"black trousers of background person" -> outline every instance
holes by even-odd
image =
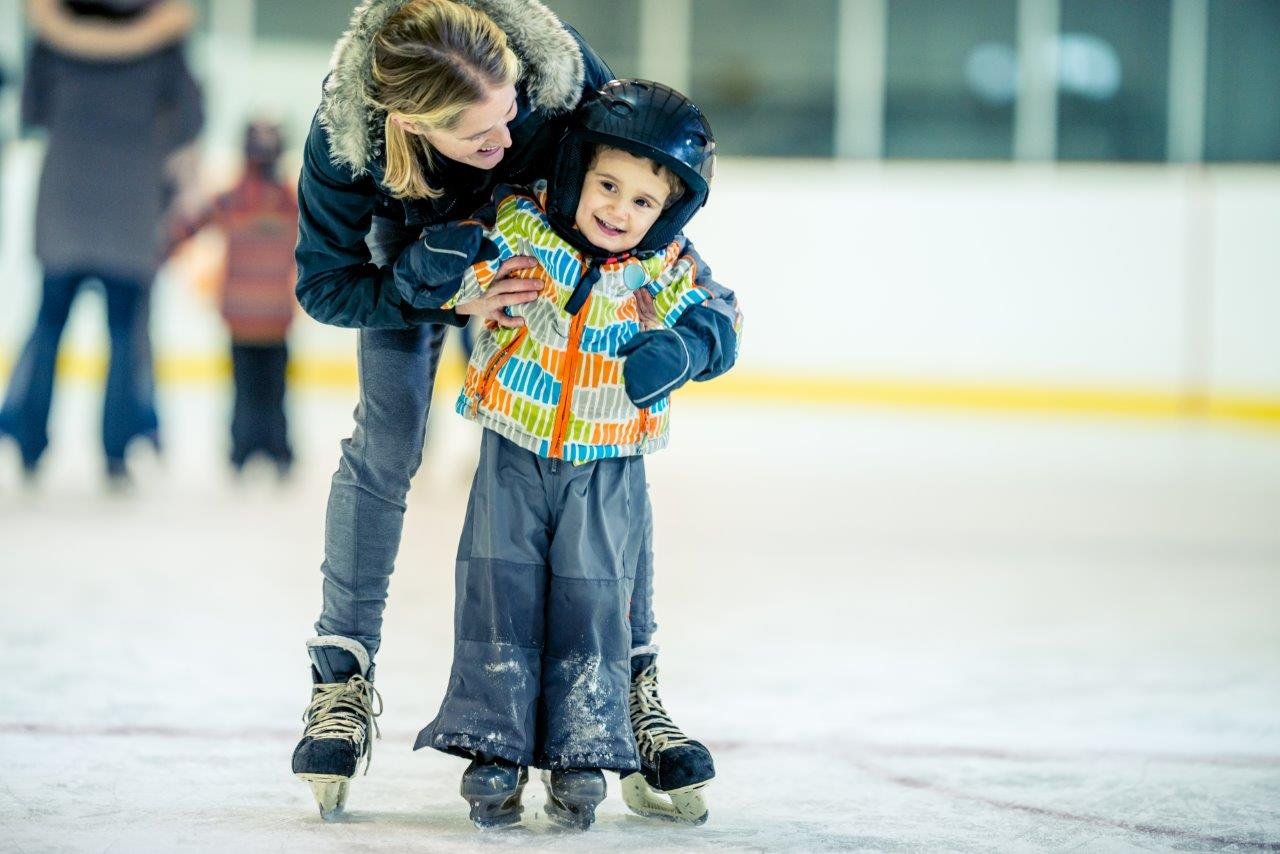
[[[293,454],[288,441],[285,407],[286,372],[288,360],[287,344],[283,343],[233,343],[231,349],[235,394],[231,431],[232,441],[231,462],[238,470],[253,453],[262,453],[283,469],[292,463]]]

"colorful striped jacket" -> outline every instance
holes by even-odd
[[[418,272],[421,290],[410,298],[423,308],[447,294],[440,306],[447,309],[482,295],[504,260],[516,255],[532,256],[540,263],[518,274],[543,282],[538,299],[516,308],[526,324],[518,328],[486,327],[477,339],[455,410],[540,456],[580,463],[598,459],[647,453],[664,447],[668,441],[669,396],[641,410],[631,403],[625,391],[618,348],[643,329],[670,328],[687,309],[711,298],[709,291],[697,284],[697,264],[681,237],[657,254],[600,259],[586,257],[553,231],[544,213],[545,181],[529,192],[503,188],[494,208],[480,215],[494,224],[471,221],[431,229],[423,236],[435,269]]]
[[[298,224],[298,206],[291,189],[285,183],[247,171],[235,185],[190,219],[177,219],[170,223],[170,246],[175,246],[208,226],[220,230],[226,238],[225,262],[219,284],[221,313],[233,340],[238,343],[278,343],[286,339],[295,311],[294,283],[296,276],[294,257]]]

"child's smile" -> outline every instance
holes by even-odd
[[[595,217],[596,222],[602,231],[608,235],[615,236],[619,236],[625,233],[626,229],[620,226],[616,226],[598,216]]]

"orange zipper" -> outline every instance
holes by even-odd
[[[579,347],[582,333],[589,311],[592,296],[590,293],[573,318],[569,332],[563,373],[561,377],[561,395],[557,410],[549,452],[550,458],[557,459],[561,456],[569,417],[576,373],[581,354]]]
[[[492,359],[481,376],[476,386],[476,392],[470,403],[470,412],[473,417],[478,413],[479,406],[483,402],[489,388],[498,370],[503,366],[523,340],[528,330],[527,326],[521,327],[509,343],[499,350]]]

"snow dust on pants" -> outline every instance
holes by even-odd
[[[414,749],[429,746],[464,757],[481,754],[545,768],[638,769],[638,760],[628,716],[630,633],[628,609],[648,515],[642,456],[597,461],[579,465],[540,457],[486,429],[457,556],[454,658],[446,694],[437,717],[420,732]]]

